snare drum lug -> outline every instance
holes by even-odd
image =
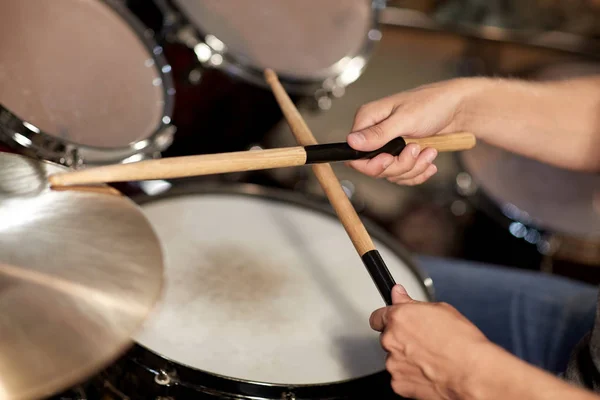
[[[290,391],[282,393],[282,395],[281,399],[284,400],[296,400],[295,394],[293,392]]]
[[[158,384],[164,386],[169,386],[175,382],[174,375],[174,373],[169,373],[163,370],[160,370],[156,375],[154,381]]]

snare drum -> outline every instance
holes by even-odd
[[[155,43],[150,32],[118,0],[55,0],[51,1],[21,0],[17,1],[3,0],[0,19],[0,139],[19,152],[72,167],[133,161],[156,156],[170,144],[173,131],[171,120],[174,90],[171,80],[171,68],[163,58],[162,48]]]
[[[122,361],[106,372],[104,384],[129,399],[170,398],[324,399],[379,398],[392,394],[378,333],[369,328],[369,315],[384,303],[341,224],[329,207],[311,203],[291,192],[271,191],[257,186],[237,186],[196,189],[190,186],[140,201],[141,207],[160,238],[166,257],[166,291],[162,302],[136,339],[137,345]],[[408,254],[383,232],[366,223],[377,247],[396,281],[404,285],[413,298],[423,301],[433,300],[432,282],[415,265]]]

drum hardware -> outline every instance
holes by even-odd
[[[162,55],[163,49],[155,42],[151,31],[147,29],[117,0],[103,0],[84,2],[60,1],[48,9],[31,0],[15,2],[2,14],[8,18],[0,24],[11,33],[1,35],[6,57],[0,59],[0,81],[4,84],[5,90],[0,108],[0,138],[13,149],[21,153],[75,168],[91,165],[134,162],[143,159],[159,157],[161,152],[170,146],[175,129],[171,122],[174,91],[171,75],[171,68]],[[36,30],[11,29],[12,25],[24,17],[29,27],[44,26],[44,47],[40,48],[40,42],[32,36]],[[55,24],[60,20],[86,22],[75,27],[65,23]],[[111,40],[111,35],[119,37],[113,42],[119,45],[108,48],[105,41]],[[61,10],[65,12],[59,17],[52,17]],[[74,31],[79,40],[72,41]]]
[[[0,153],[0,219],[2,223],[0,234],[0,273],[2,280],[0,303],[2,340],[0,344],[0,364],[5,372],[2,376],[2,399],[13,400],[49,396],[76,384],[97,372],[121,355],[131,344],[131,336],[142,324],[160,298],[163,280],[163,256],[160,243],[150,224],[134,203],[125,196],[99,193],[105,186],[96,186],[96,191],[53,191],[48,188],[47,176],[67,169],[63,166],[12,153]]]
[[[252,185],[196,182],[176,183],[166,192],[156,196],[140,196],[135,198],[159,236],[166,255],[168,284],[162,303],[135,339],[136,345],[115,364],[109,367],[99,381],[107,381],[126,397],[134,400],[163,397],[176,399],[199,398],[264,399],[295,398],[333,399],[394,398],[385,369],[383,351],[378,344],[378,335],[368,327],[368,316],[381,300],[369,281],[369,276],[358,260],[331,206],[285,190],[274,190]],[[412,297],[423,301],[433,300],[432,281],[415,266],[400,245],[380,228],[365,220],[365,225],[385,258],[394,277],[405,285]],[[236,274],[238,285],[234,288],[220,277]],[[293,334],[300,332],[312,338],[307,342]],[[256,346],[241,343],[251,335]],[[348,336],[340,342],[336,332],[346,332]],[[294,320],[281,318],[294,310]],[[244,317],[232,317],[235,307]],[[236,243],[234,247],[221,248],[224,243]],[[329,285],[340,280],[345,282],[343,286]],[[295,346],[302,346],[300,353],[294,351]],[[341,353],[332,352],[339,344]],[[220,349],[229,356],[219,357]],[[274,328],[265,331],[265,323]],[[220,335],[210,334],[216,328]],[[236,362],[230,359],[237,354]]]

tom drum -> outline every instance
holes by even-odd
[[[34,0],[0,0],[0,88],[0,139],[17,151],[69,166],[90,165],[132,161],[155,156],[169,145],[174,131],[171,123],[174,89],[171,82],[171,68],[162,57],[162,48],[156,44],[151,33],[117,0],[55,0],[51,2],[41,2]]]

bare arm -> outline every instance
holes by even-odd
[[[600,171],[600,77],[596,76],[562,81],[544,82],[530,82],[515,80],[482,79],[476,82],[477,87],[466,95],[461,106],[463,115],[459,117],[462,127],[473,132],[481,139],[491,144],[522,155],[564,168],[588,171]]]
[[[473,376],[468,380],[466,398],[473,400],[510,400],[514,399],[543,400],[599,400],[600,396],[570,384],[542,370],[528,364],[492,344],[488,344],[486,349],[478,353]]]
[[[421,87],[366,104],[358,110],[348,142],[354,148],[360,150],[374,150],[397,136],[422,137],[460,131],[470,131],[480,139],[498,147],[560,167],[582,171],[600,171],[600,76],[596,76],[560,81],[542,82],[489,78],[460,78]],[[385,153],[370,160],[353,161],[350,165],[367,175],[385,178],[399,184],[413,185],[422,183],[436,172],[436,167],[432,163],[437,155],[434,149],[421,149],[411,143],[397,158]]]

